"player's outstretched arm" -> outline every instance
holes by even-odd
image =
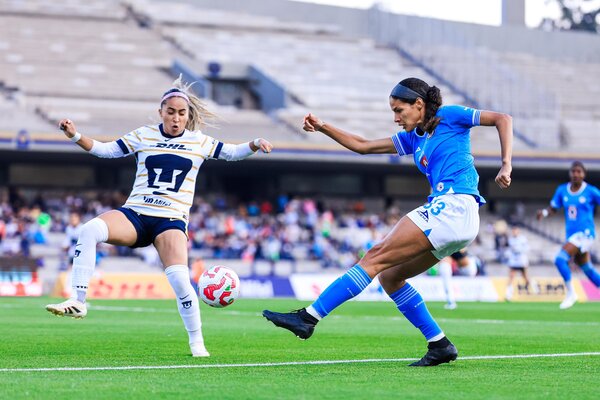
[[[371,140],[365,138],[342,130],[332,125],[325,123],[313,114],[309,113],[304,117],[303,124],[303,129],[308,132],[314,132],[318,131],[323,133],[343,146],[352,151],[361,154],[396,154],[397,152],[394,146],[391,138],[387,138]]]
[[[59,122],[59,127],[71,141],[73,141],[83,149],[91,154],[101,158],[118,158],[126,155],[116,141],[108,142],[106,143],[97,141],[85,136],[77,131],[74,123],[69,119],[64,119]]]
[[[69,119],[64,119],[59,122],[59,127],[64,133],[68,138],[78,145],[83,149],[88,152],[92,149],[93,145],[93,140],[80,134],[77,130],[74,122]]]
[[[273,149],[273,145],[268,141],[262,138],[258,138],[253,141],[237,145],[233,144],[224,144],[218,154],[215,158],[223,159],[227,161],[237,161],[245,159],[254,154],[260,149],[263,153],[270,153]]]
[[[488,111],[482,111],[480,117],[480,125],[485,126],[495,126],[499,135],[501,147],[501,154],[502,166],[495,180],[500,188],[505,189],[509,187],[511,183],[512,163],[512,154],[513,132],[512,117],[506,114]]]

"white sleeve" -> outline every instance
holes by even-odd
[[[96,157],[105,158],[119,158],[132,153],[125,153],[122,148],[117,141],[108,142],[106,143],[93,140],[93,144],[92,149],[88,152]]]
[[[248,142],[236,145],[232,144],[223,143],[219,142],[215,151],[214,158],[217,159],[223,159],[227,161],[238,161],[247,158],[255,153],[250,147],[250,143]]]

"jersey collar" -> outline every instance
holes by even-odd
[[[571,185],[570,181],[567,185],[567,190],[570,195],[577,195],[582,193],[585,189],[587,185],[587,182],[584,181],[578,191],[574,192],[571,189]]]
[[[186,130],[184,129],[181,134],[180,134],[176,136],[171,136],[166,134],[163,129],[163,123],[159,124],[159,129],[162,136],[168,139],[172,139],[180,137],[184,135]]]

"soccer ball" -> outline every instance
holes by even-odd
[[[223,266],[214,266],[202,274],[198,282],[199,297],[207,304],[212,307],[221,308],[231,305],[239,295],[240,283],[238,275],[232,270]]]

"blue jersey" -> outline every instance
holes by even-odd
[[[402,131],[391,137],[399,155],[413,155],[416,166],[428,179],[432,189],[429,199],[448,193],[469,194],[474,196],[480,205],[485,203],[484,198],[479,194],[478,187],[479,177],[474,165],[474,160],[471,154],[470,135],[470,128],[479,125],[481,111],[467,107],[454,105],[440,107],[436,115],[441,119],[433,134],[428,134],[417,128],[409,132]]]
[[[595,238],[594,211],[596,205],[600,204],[600,190],[593,186],[584,182],[577,192],[570,191],[570,183],[563,184],[558,187],[550,203],[551,207],[555,209],[564,208],[566,233],[567,238],[576,233],[582,232]]]

